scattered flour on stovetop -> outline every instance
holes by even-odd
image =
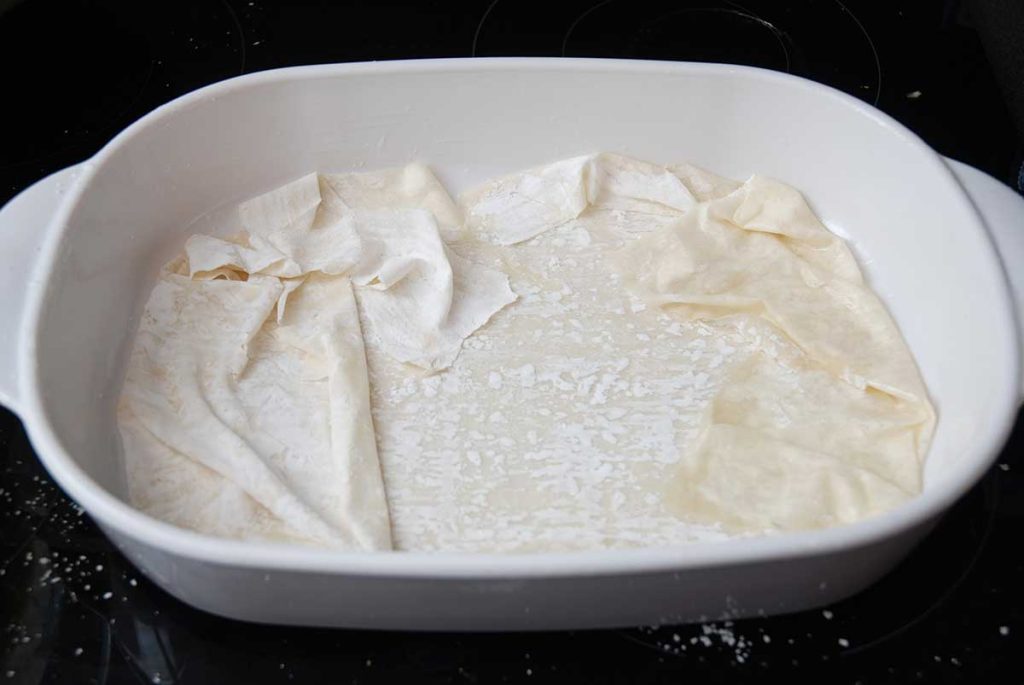
[[[731,654],[733,661],[738,664],[743,664],[750,660],[757,647],[758,639],[766,645],[771,643],[771,638],[766,632],[753,630],[745,631],[738,630],[734,621],[727,620],[720,622],[710,622],[684,626],[652,627],[637,628],[632,638],[665,654],[682,657],[688,654],[710,651],[724,651]]]
[[[466,257],[508,273],[519,299],[466,341],[456,364],[439,374],[419,377],[369,345],[367,351],[379,454],[387,488],[396,548],[408,550],[489,551],[557,550],[652,546],[726,537],[719,529],[683,522],[667,508],[662,493],[684,449],[698,436],[707,408],[733,356],[742,348],[761,344],[764,332],[741,324],[681,323],[647,307],[625,291],[604,258],[638,230],[650,230],[662,217],[637,218],[636,213],[594,212],[511,248],[459,243],[454,249]]]

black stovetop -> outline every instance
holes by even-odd
[[[284,628],[241,624],[201,613],[169,597],[142,577],[54,485],[40,467],[16,417],[0,409],[0,682],[32,683],[549,682],[755,682],[792,678],[848,683],[1024,682],[1024,547],[1021,543],[1024,497],[1021,424],[997,465],[901,566],[868,591],[823,611],[710,625],[540,634],[425,634]],[[820,0],[639,0],[360,2],[238,0],[137,2],[132,0],[0,0],[0,51],[6,103],[0,162],[0,201],[5,201],[39,177],[88,157],[124,126],[163,102],[202,85],[246,72],[297,64],[378,59],[512,55],[585,56],[736,62],[787,71],[838,87],[895,116],[941,152],[1012,183],[1018,181],[1021,145],[968,10],[957,2],[891,2]]]

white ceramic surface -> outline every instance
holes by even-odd
[[[219,83],[166,104],[127,129],[89,161],[32,186],[0,212],[0,313],[8,325],[0,337],[0,399],[19,413],[46,469],[142,571],[183,601],[215,613],[254,621],[360,627],[427,629],[548,629],[649,624],[799,610],[848,596],[883,575],[991,465],[1012,426],[1020,398],[1020,349],[1011,290],[997,252],[1015,277],[1024,265],[1024,200],[977,170],[945,162],[903,126],[850,96],[811,82],[768,71],[725,65],[590,60],[498,59],[327,65],[258,73]],[[125,504],[120,445],[113,412],[134,327],[159,265],[179,248],[193,219],[312,170],[376,169],[417,159],[429,162],[454,192],[484,177],[600,149],[663,162],[688,161],[737,179],[758,171],[802,189],[825,222],[851,240],[876,289],[890,306],[916,355],[940,415],[922,496],[897,510],[851,526],[748,540],[635,550],[503,556],[444,553],[346,553],[212,539],[153,520]]]

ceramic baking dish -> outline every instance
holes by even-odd
[[[238,77],[184,96],[143,117],[85,163],[41,181],[14,200],[0,213],[0,314],[0,398],[22,417],[38,456],[57,482],[89,513],[126,556],[160,586],[189,604],[221,615],[260,622],[403,629],[546,629],[636,625],[792,611],[837,600],[861,589],[891,569],[991,464],[1012,426],[1020,398],[1019,344],[1011,285],[1006,276],[1024,268],[1024,200],[982,173],[944,160],[894,120],[849,96],[812,82],[768,71],[725,65],[590,60],[498,59],[397,62],[300,67]],[[688,161],[738,179],[757,171],[801,188],[827,224],[849,240],[916,354],[940,417],[921,496],[897,510],[852,526],[752,539],[633,550],[513,555],[336,552],[214,539],[161,523],[127,505],[114,408],[136,322],[160,264],[180,248],[190,223],[199,216],[313,170],[374,169],[422,159],[455,191],[486,177],[592,151],[614,151],[661,162]]]

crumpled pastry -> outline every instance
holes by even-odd
[[[421,209],[430,212],[437,223],[441,238],[448,244],[458,241],[464,235],[461,212],[448,193],[428,167],[419,163],[411,163],[403,167],[355,173],[333,174],[321,174],[322,184],[327,186],[348,210],[396,210]]]
[[[444,245],[432,214],[424,210],[388,211],[357,211],[352,218],[363,247],[362,259],[351,275],[353,283],[365,287],[358,290],[359,301],[367,321],[367,334],[394,359],[431,370],[440,370],[452,365],[461,348],[462,341],[500,309],[516,299],[506,276],[500,272],[461,258]]]
[[[670,487],[680,512],[701,521],[725,521],[741,529],[799,529],[851,522],[888,509],[920,492],[922,467],[936,419],[916,365],[891,316],[865,282],[853,256],[843,241],[823,227],[797,191],[776,181],[756,176],[731,190],[709,178],[706,199],[672,225],[652,231],[628,245],[612,259],[627,288],[677,319],[729,322],[751,318],[772,324],[794,348],[785,362],[777,350],[734,370],[714,401],[702,439],[682,458],[680,477]]]
[[[608,153],[573,158],[490,181],[463,194],[460,199],[469,233],[495,244],[508,246],[528,240],[552,228],[577,218],[589,207],[656,213],[685,212],[695,205],[695,199],[683,181],[665,167]]]
[[[930,417],[920,403],[858,388],[829,373],[785,337],[737,362],[713,399],[700,440],[682,456],[679,473],[666,489],[672,508],[690,520],[720,523],[735,530],[792,530],[850,523],[891,509],[921,491],[921,468],[917,457],[921,433],[928,434]],[[745,321],[749,328],[773,328],[768,322],[752,319]]]
[[[308,175],[240,205],[239,214],[245,233],[227,238],[195,234],[187,242],[184,255],[166,266],[149,299],[138,331],[119,410],[131,499],[137,506],[163,519],[199,531],[243,539],[280,540],[365,550],[391,549],[390,523],[370,408],[363,332],[352,284],[358,284],[369,336],[395,358],[434,371],[453,363],[465,338],[515,298],[504,274],[460,258],[444,245],[438,221],[451,236],[459,232],[458,210],[430,172],[418,164],[403,169],[363,174]]]
[[[456,359],[464,339],[515,298],[504,274],[458,257],[445,246],[444,235],[461,235],[457,208],[430,171],[415,163],[402,169],[350,174],[310,174],[280,188],[243,203],[239,209],[242,223],[262,259],[248,258],[254,266],[269,264],[261,273],[293,277],[313,271],[349,275],[357,286],[357,299],[374,341],[394,358],[434,372],[447,367]],[[206,271],[231,264],[232,253],[222,249],[205,255],[201,267]]]
[[[262,414],[246,406],[246,385],[258,371],[249,351],[265,346],[266,324],[283,288],[275,278],[252,274],[246,281],[189,279],[169,272],[157,283],[144,312],[129,365],[119,411],[119,423],[125,435],[130,494],[137,505],[175,523],[208,532],[263,539],[283,538],[332,546],[378,549],[390,547],[390,529],[369,414],[361,336],[351,292],[346,279],[334,279],[329,297],[317,297],[314,307],[292,306],[291,318],[315,317],[323,323],[314,344],[327,367],[327,379],[313,383],[282,373],[275,384],[262,384],[258,398]],[[327,404],[328,386],[354,380],[338,398],[348,407],[325,418],[321,410],[308,416],[311,427],[364,434],[353,451],[352,440],[300,443],[307,434],[292,427],[276,436],[265,421],[279,408],[295,411],[290,403],[306,398]],[[211,504],[193,511],[198,492],[217,493],[215,502],[236,504],[244,492],[253,502],[240,510]],[[302,363],[280,355],[272,364]],[[353,515],[352,502],[364,502],[364,508]],[[359,460],[361,468],[352,469],[352,461]],[[215,487],[212,473],[222,477]],[[357,383],[362,368],[363,388]],[[257,512],[250,520],[241,515]]]
[[[655,232],[630,245],[618,258],[626,284],[644,297],[686,319],[712,319],[740,312],[762,315],[788,334],[805,352],[840,377],[858,387],[869,387],[910,400],[924,401],[926,394],[914,361],[897,328],[881,301],[865,284],[855,260],[844,242],[821,225],[798,192],[780,183],[755,176],[731,194],[702,205],[668,229]]]

